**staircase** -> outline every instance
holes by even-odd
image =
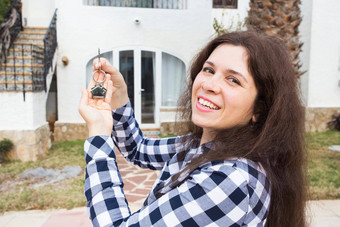
[[[0,91],[39,91],[44,90],[45,83],[44,82],[44,44],[43,40],[48,28],[24,27],[24,30],[20,32],[17,38],[9,50],[6,63],[1,64],[0,79]]]

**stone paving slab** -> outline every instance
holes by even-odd
[[[319,200],[315,201],[309,201],[307,207],[307,219],[310,223],[310,227],[340,227],[340,200]]]
[[[133,203],[136,204],[140,204],[140,208],[150,191],[154,183],[158,176],[159,171],[144,169],[140,168],[140,167],[127,162],[122,155],[118,152],[116,152],[118,168],[122,177],[124,183],[124,187],[123,189],[127,200],[129,205]],[[137,210],[130,208],[133,212]]]
[[[57,211],[52,214],[46,221],[42,226],[43,227],[90,227],[93,225],[88,217],[86,210],[86,208],[77,208],[68,211],[66,210]]]
[[[15,212],[7,212],[4,214],[0,215],[0,227],[16,227],[20,226],[31,227],[57,227],[61,226],[66,227],[87,227],[91,226],[85,207],[68,210],[64,209],[58,210],[38,210]],[[130,209],[132,213],[140,209],[143,203],[159,173],[158,171],[146,170],[128,163],[124,159],[120,154],[117,154],[117,162],[125,185],[124,190]],[[318,201],[309,201],[307,207],[307,220],[309,220],[309,227],[340,227],[340,200],[322,200]]]
[[[45,211],[35,210],[31,210],[33,211],[23,211],[17,212],[13,211],[11,212],[7,212],[1,215],[0,216],[0,226],[3,227],[17,227],[21,226],[30,227],[38,227],[43,225],[55,211],[51,210]]]

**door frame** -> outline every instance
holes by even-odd
[[[161,90],[162,80],[161,82],[162,64],[162,50],[156,48],[152,48],[144,46],[125,46],[121,47],[112,49],[113,66],[119,70],[119,62],[120,64],[119,53],[121,51],[133,51],[134,61],[134,102],[135,106],[134,109],[135,117],[137,121],[142,129],[155,128],[160,128],[160,118],[161,96]],[[154,110],[155,118],[155,123],[151,124],[142,124],[141,118],[142,112],[142,98],[141,94],[142,90],[141,85],[141,73],[142,51],[149,51],[155,53],[155,80],[154,84],[155,104]]]

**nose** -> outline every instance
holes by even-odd
[[[206,79],[201,85],[203,89],[209,92],[215,93],[219,93],[221,90],[221,86],[220,88],[221,81],[220,81],[218,76],[216,74]]]

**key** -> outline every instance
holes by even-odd
[[[100,68],[94,71],[92,75],[93,80],[96,82],[95,86],[91,88],[92,98],[95,99],[101,99],[105,98],[106,93],[107,89],[101,85],[105,82],[106,78],[106,73],[101,69],[101,65]],[[95,78],[95,74],[97,73],[103,73],[104,77],[105,78],[101,81],[97,81]],[[100,63],[100,50],[98,47],[98,57]]]

